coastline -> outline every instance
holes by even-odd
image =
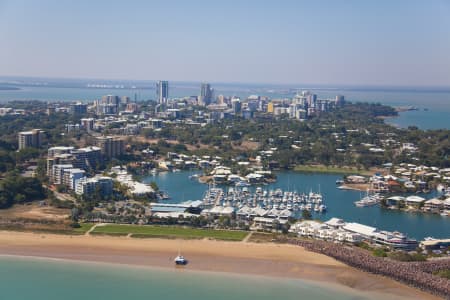
[[[381,276],[370,274],[357,270],[324,255],[308,251],[301,247],[291,245],[267,243],[232,242],[205,240],[132,239],[123,237],[87,236],[74,236],[0,231],[0,255],[8,255],[77,261],[109,263],[133,266],[173,269],[173,258],[177,255],[177,250],[181,247],[182,252],[190,261],[186,269],[196,271],[265,276],[277,278],[291,278],[332,285],[350,291],[368,293],[373,296],[394,299],[418,298],[427,299],[439,299],[439,298]]]

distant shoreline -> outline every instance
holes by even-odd
[[[12,91],[23,90],[20,88],[16,87],[4,86],[0,86],[0,91]]]

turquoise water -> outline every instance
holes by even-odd
[[[450,91],[446,90],[439,90],[419,89],[414,91],[400,90],[341,90],[337,89],[332,91],[324,90],[318,90],[317,94],[322,97],[333,97],[337,94],[345,95],[346,100],[353,102],[363,102],[380,103],[395,106],[415,106],[420,110],[414,111],[400,112],[398,117],[387,120],[388,123],[404,128],[411,126],[416,126],[422,129],[439,129],[443,128],[450,129]]]
[[[357,191],[348,191],[337,189],[335,184],[336,180],[341,178],[341,175],[291,172],[279,172],[277,182],[263,187],[265,189],[269,189],[282,188],[280,189],[300,192],[319,191],[323,194],[325,203],[328,207],[328,212],[324,214],[313,214],[313,217],[322,220],[327,220],[332,217],[338,217],[350,222],[350,221],[357,222],[391,231],[397,230],[407,234],[411,237],[421,240],[426,237],[431,236],[438,238],[450,238],[450,217],[445,217],[433,214],[413,213],[383,209],[378,206],[359,208],[354,205],[354,201],[358,200],[364,195]],[[196,172],[183,171],[174,173],[164,172],[154,176],[150,176],[144,179],[145,182],[155,181],[161,189],[168,191],[171,198],[167,203],[177,203],[189,200],[201,200],[207,188],[207,185],[202,184],[195,180],[190,180],[188,176]],[[427,195],[424,197],[431,197],[431,195]]]
[[[321,97],[334,97],[338,94],[343,94],[348,101],[357,102],[377,102],[389,105],[400,106],[417,106],[420,111],[406,112],[400,113],[399,117],[388,121],[391,123],[403,127],[414,125],[424,129],[434,129],[445,128],[450,129],[450,91],[441,89],[417,89],[413,91],[397,89],[373,89],[339,88],[328,89],[320,88],[310,88]],[[28,100],[33,99],[47,101],[71,101],[76,100],[91,101],[107,94],[115,94],[121,96],[128,96],[132,99],[136,96],[138,100],[155,99],[155,89],[103,89],[79,88],[33,87],[21,87],[21,90],[0,90],[0,103],[12,100]],[[272,91],[262,85],[258,86],[233,85],[214,85],[217,94],[223,94],[229,96],[234,95],[246,97],[252,94],[264,95],[274,98],[292,97],[295,92],[284,85]],[[170,90],[170,97],[181,97],[199,94],[199,85],[188,83],[172,83]],[[280,93],[283,88],[290,92]],[[295,89],[309,88],[299,86]]]
[[[328,288],[320,285],[293,279],[277,279],[265,277],[247,276],[213,273],[196,272],[184,270],[171,270],[135,267],[105,264],[94,264],[40,259],[13,257],[0,257],[0,291],[1,299],[70,300],[106,299],[110,300],[129,299],[144,299],[187,300],[210,299],[224,300],[255,299],[263,300],[274,299],[313,299],[317,300],[326,299],[369,299],[358,295]]]

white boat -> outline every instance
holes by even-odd
[[[378,204],[381,200],[382,198],[383,197],[378,194],[372,195],[369,194],[369,190],[367,190],[367,195],[360,200],[353,203],[358,207],[363,207],[372,206]]]
[[[364,198],[358,201],[354,202],[354,204],[358,207],[363,207],[372,206],[378,204],[378,201],[376,199],[368,197],[364,197]]]
[[[319,205],[317,204],[315,204],[314,209],[315,212],[319,212],[320,208],[319,210]]]
[[[178,255],[174,260],[175,264],[178,265],[186,265],[188,263],[187,259],[183,258],[185,257],[181,255]]]
[[[239,181],[235,183],[235,186],[238,187],[245,187],[250,186],[250,184],[244,181]]]

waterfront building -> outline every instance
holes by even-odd
[[[114,173],[117,175],[115,180],[129,188],[129,193],[134,196],[145,196],[149,194],[151,194],[155,192],[151,186],[134,180],[133,179],[131,174],[128,174],[126,170],[119,166],[118,166],[111,168],[112,173]]]
[[[203,83],[201,84],[201,88],[200,95],[198,101],[199,102],[198,104],[202,106],[206,106],[212,103],[213,97],[213,89],[211,88],[209,83]]]
[[[296,233],[300,236],[308,236],[313,238],[334,241],[355,243],[364,240],[368,242],[385,246],[395,249],[413,250],[417,248],[418,244],[417,240],[409,239],[404,235],[399,232],[392,232],[380,230],[374,227],[352,222],[348,223],[345,222],[341,219],[333,218],[324,223],[313,221],[306,221],[298,222],[290,227],[290,232]]]
[[[444,208],[444,201],[440,200],[436,198],[435,198],[425,201],[423,209],[426,211],[434,212],[438,212]]]
[[[119,137],[107,136],[103,136],[101,137],[97,137],[96,140],[96,144],[101,150],[102,155],[108,159],[112,159],[113,158],[124,154],[125,152],[125,143],[123,139]]]
[[[169,85],[168,81],[158,81],[156,84],[156,90],[157,100],[158,104],[162,105],[166,105],[168,101],[169,95]]]
[[[41,145],[44,132],[45,131],[43,131],[39,129],[32,129],[34,130],[19,132],[18,135],[18,140],[19,150],[20,150],[31,147],[35,148],[39,148]]]
[[[251,229],[254,230],[259,230],[272,231],[277,230],[282,226],[287,224],[289,220],[285,219],[278,219],[263,217],[255,217],[253,220],[253,225]]]
[[[75,192],[76,194],[86,196],[92,195],[98,191],[103,197],[111,195],[113,190],[113,181],[111,177],[101,176],[97,176],[92,178],[88,178],[84,177],[76,181]]]
[[[450,239],[436,239],[430,238],[432,239],[427,239],[425,240],[420,243],[420,247],[425,250],[435,250],[444,249],[448,247],[450,247]]]

